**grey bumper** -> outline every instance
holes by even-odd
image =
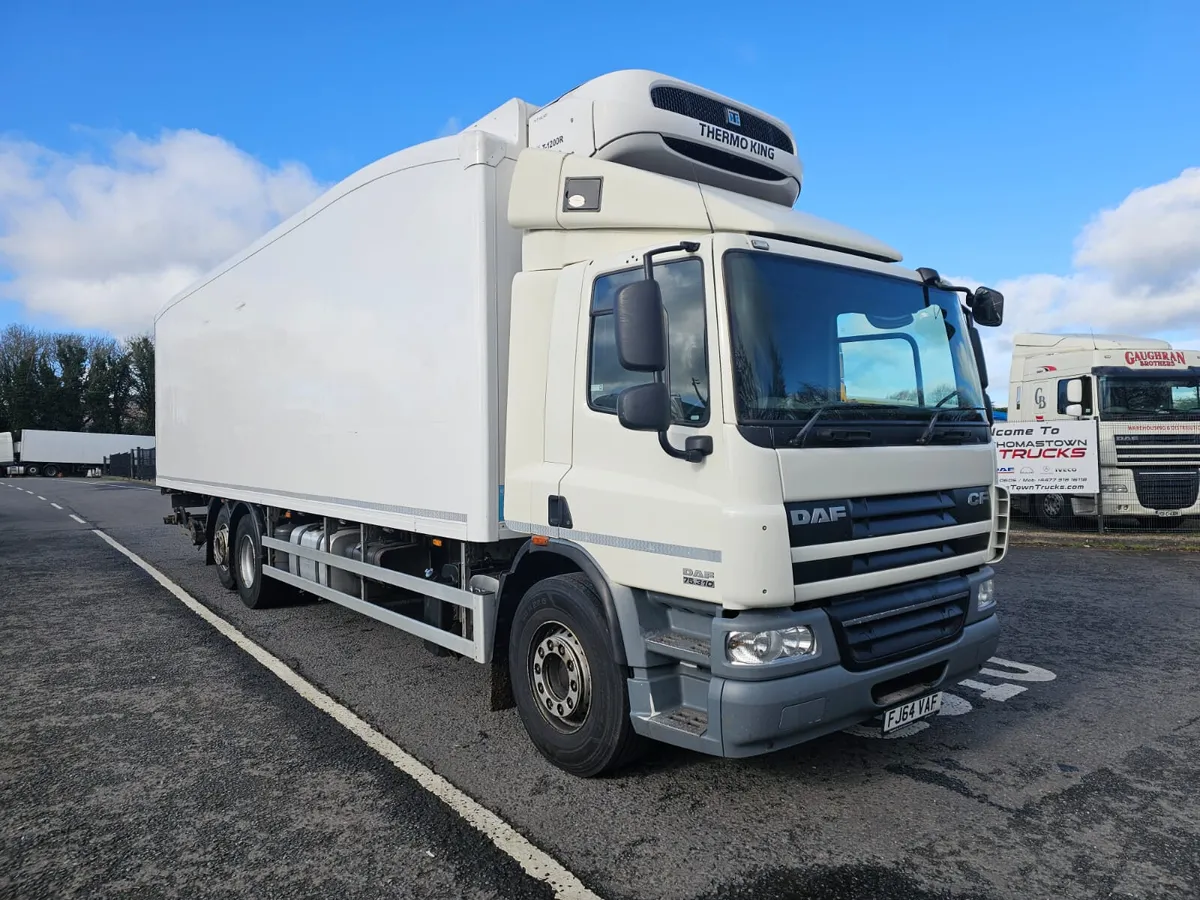
[[[728,757],[747,757],[791,746],[865,721],[910,696],[879,703],[876,698],[880,693],[895,694],[891,687],[912,684],[912,698],[934,690],[947,688],[977,672],[997,649],[1000,631],[998,616],[994,614],[965,628],[953,644],[902,661],[863,672],[849,671],[840,664],[782,678],[764,681],[743,681],[714,677],[709,687],[709,700],[719,700],[719,734],[708,735],[719,740],[719,754]]]

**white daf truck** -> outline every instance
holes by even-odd
[[[1200,351],[1176,349],[1166,341],[1123,335],[1021,333],[1015,336],[1010,376],[1008,421],[1097,420],[1103,514],[1151,520],[1158,526],[1177,527],[1189,517],[1200,516]],[[1013,497],[1014,505],[1049,525],[1072,517],[1096,517],[1097,497],[1043,494]]]
[[[82,475],[104,464],[106,457],[139,449],[149,450],[155,447],[155,438],[150,436],[89,432],[75,432],[33,429],[24,429],[16,434],[9,432],[0,433],[0,474],[55,477],[62,475]]]
[[[619,767],[649,738],[727,758],[767,752],[874,719],[887,733],[939,710],[941,688],[976,672],[998,646],[992,566],[1006,550],[1007,499],[997,490],[977,324],[1000,324],[1003,297],[947,285],[933,269],[908,270],[888,244],[792,209],[802,182],[793,134],[784,123],[734,100],[649,71],[621,71],[594,79],[541,108],[514,99],[459,134],[401,150],[357,172],[167,303],[156,318],[158,484],[222,583],[255,609],[304,590],[492,667],[493,709],[515,704],[534,745],[559,768],[586,777]]]

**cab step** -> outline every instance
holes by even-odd
[[[662,630],[647,634],[643,640],[648,650],[669,658],[692,663],[708,668],[710,664],[710,639],[706,636],[698,636],[674,630]]]
[[[678,707],[646,718],[647,722],[697,737],[704,735],[708,728],[708,717],[707,712],[686,707]]]

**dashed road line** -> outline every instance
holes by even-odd
[[[38,499],[42,501],[46,501],[46,498],[43,496],[38,495],[37,498]]]
[[[84,525],[88,524],[86,521],[75,514],[71,514],[70,517],[78,523]]]
[[[63,507],[56,503],[52,502],[51,501],[51,506],[56,509],[61,510],[63,509]]]
[[[199,602],[150,564],[99,529],[92,529],[95,534],[150,575],[189,609],[207,622],[315,707],[328,715],[439,799],[469,824],[489,839],[497,848],[517,862],[528,875],[549,885],[560,900],[600,900],[576,876],[532,843],[496,814],[481,805],[383,735],[367,722],[307,681],[272,654],[254,642],[230,623]]]

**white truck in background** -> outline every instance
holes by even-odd
[[[103,465],[106,457],[139,449],[147,450],[155,447],[155,437],[151,436],[90,432],[73,432],[49,430],[23,429],[17,435],[11,432],[0,433],[0,470],[9,475],[18,475],[56,477],[62,475],[85,475],[88,471]]]
[[[1008,421],[1097,420],[1103,515],[1135,517],[1175,528],[1189,517],[1200,516],[1200,351],[1176,349],[1167,341],[1123,335],[1021,333],[1015,336],[1010,376]],[[1073,517],[1095,517],[1098,513],[1096,496],[1014,495],[1013,504],[1048,525]]]
[[[647,738],[730,758],[762,754],[875,718],[886,733],[939,710],[941,689],[977,671],[998,646],[992,565],[1006,552],[1007,498],[997,487],[978,325],[1000,324],[1003,300],[994,290],[951,287],[934,270],[901,268],[899,252],[871,237],[793,210],[802,174],[791,129],[765,113],[693,85],[640,69],[597,77],[540,109],[514,99],[459,134],[401,150],[358,171],[167,303],[156,318],[158,485],[221,581],[255,609],[302,590],[407,631],[438,652],[450,651],[492,666],[493,709],[515,704],[533,744],[556,766],[585,777],[625,764]]]

